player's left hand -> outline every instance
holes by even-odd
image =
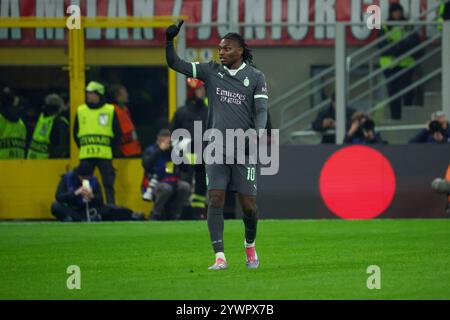
[[[172,41],[178,34],[184,22],[184,20],[182,20],[177,24],[178,25],[174,24],[170,26],[166,29],[166,40],[168,41]]]

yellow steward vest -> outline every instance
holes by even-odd
[[[403,28],[399,26],[394,26],[391,31],[387,26],[383,26],[383,29],[387,35],[387,41],[391,43],[401,41],[404,37],[406,32]],[[379,61],[381,68],[392,68],[396,66],[393,62],[396,58],[395,56],[387,55],[382,55]],[[406,68],[410,66],[415,63],[414,57],[408,56],[401,60],[397,65],[402,68]]]
[[[95,109],[91,109],[85,104],[79,106],[77,110],[78,126],[78,131],[77,136],[80,142],[80,148],[79,159],[85,159],[94,158],[109,159],[113,158],[111,142],[114,137],[113,127],[114,107],[112,104],[104,104],[101,108]]]

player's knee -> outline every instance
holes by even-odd
[[[252,202],[245,202],[247,203],[243,203],[242,206],[243,214],[248,217],[255,217],[257,214],[257,207],[256,203]]]
[[[220,196],[214,195],[209,197],[209,203],[211,207],[216,208],[223,208],[224,204]]]
[[[223,208],[224,206],[224,196],[219,193],[210,192],[208,197],[209,205],[214,208]]]

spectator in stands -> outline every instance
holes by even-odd
[[[430,143],[434,144],[449,143],[450,133],[450,125],[448,119],[443,111],[437,111],[432,113],[431,117],[431,121],[427,122],[427,128],[423,129],[415,136],[408,143]]]
[[[72,171],[63,175],[57,188],[56,195],[56,201],[52,204],[51,209],[52,214],[59,220],[64,222],[83,221],[87,220],[87,208],[92,221],[96,221],[100,220],[100,215],[104,209],[102,191],[97,179],[93,174],[94,170],[93,165],[88,162],[81,162],[79,166]],[[89,181],[89,186],[87,186],[84,181]]]
[[[14,94],[11,88],[5,86],[0,93],[0,159],[25,159],[26,139],[26,127],[24,123],[21,119],[21,110],[19,104],[19,99]]]
[[[111,89],[111,94],[115,108],[115,111],[119,121],[122,132],[122,137],[121,142],[120,149],[122,156],[127,157],[133,157],[140,156],[142,152],[141,146],[138,137],[137,132],[135,127],[129,110],[127,106],[129,101],[128,96],[128,92],[125,86],[121,85],[114,85]]]
[[[69,158],[69,121],[64,117],[60,115],[60,110],[62,110],[64,103],[63,99],[58,94],[50,94],[45,97],[42,113],[40,115],[33,134],[32,140],[29,147],[27,159]]]
[[[352,116],[350,129],[348,131],[344,140],[344,143],[353,144],[376,144],[385,143],[382,139],[380,134],[375,130],[375,124],[373,120],[369,118],[369,116],[363,112],[358,111]]]
[[[21,114],[22,114],[21,118],[24,123],[26,127],[27,132],[26,143],[27,149],[30,146],[32,139],[37,123],[41,110],[39,105],[25,101]]]
[[[312,124],[312,130],[322,133],[322,139],[321,143],[330,143],[334,144],[336,139],[334,131],[336,127],[336,105],[335,94],[333,93],[331,97],[331,101],[330,106],[318,113],[316,118]],[[355,110],[351,108],[346,108],[346,122],[348,128],[352,116]]]
[[[388,81],[387,88],[389,96],[393,96],[412,84],[413,73],[413,69],[405,70],[412,67],[415,62],[414,56],[406,56],[398,62],[394,63],[395,60],[418,45],[419,39],[417,32],[415,32],[411,35],[407,36],[411,29],[404,26],[392,26],[382,25],[379,33],[379,37],[387,36],[387,38],[379,43],[379,48],[383,48],[390,47],[384,51],[380,57],[380,67],[384,69],[384,77]],[[411,106],[413,103],[413,90],[410,91],[393,100],[390,104],[391,119],[399,121],[402,117],[402,105]],[[402,5],[398,3],[391,3],[389,9],[389,16],[388,21],[393,21],[398,22],[407,20],[404,15],[404,11]]]
[[[445,0],[439,0],[441,1],[441,5],[439,6],[438,13],[438,22],[443,22],[447,20],[450,20],[450,2],[449,2]],[[438,28],[439,30],[443,30],[442,25],[439,25]]]
[[[187,78],[187,94],[186,105],[180,108],[178,108],[169,127],[170,131],[172,132],[177,129],[187,129],[192,137],[194,137],[194,122],[197,121],[201,122],[202,132],[205,132],[208,114],[206,92],[203,81],[192,78]],[[194,185],[194,192],[191,198],[191,204],[193,215],[198,217],[205,213],[206,203],[206,176],[204,163],[196,165],[194,164],[188,168],[189,172],[187,176],[187,181]],[[190,153],[194,155],[194,147],[192,142]],[[193,162],[196,162],[193,157]]]
[[[147,199],[154,202],[153,210],[150,219],[155,220],[175,220],[180,218],[184,204],[187,202],[191,192],[191,185],[187,182],[181,179],[182,171],[187,171],[183,165],[175,165],[171,160],[171,134],[169,129],[163,129],[158,132],[156,143],[148,147],[144,152],[142,162],[145,172],[143,187],[143,195],[148,192],[150,197]]]

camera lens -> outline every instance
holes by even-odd
[[[368,119],[369,120],[365,121],[363,125],[364,129],[370,131],[368,130],[373,130],[375,126],[375,124],[372,120]]]
[[[435,120],[430,123],[429,128],[431,133],[441,132],[442,130],[442,126],[440,122]]]

